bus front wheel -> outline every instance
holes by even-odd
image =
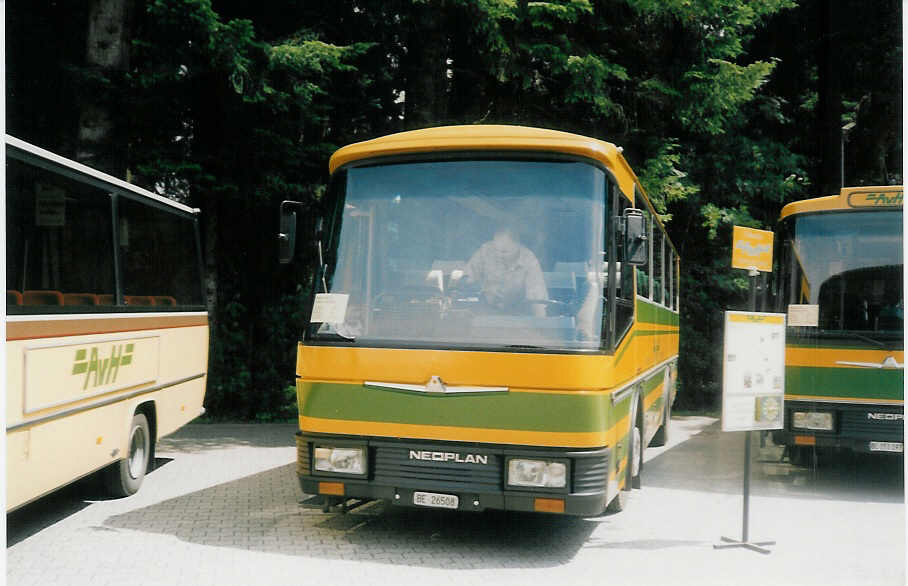
[[[130,496],[138,491],[144,479],[149,463],[152,447],[152,442],[149,423],[145,415],[141,413],[135,413],[130,428],[128,446],[128,452],[125,458],[110,466],[107,471],[106,483],[110,496],[121,497]]]
[[[638,415],[641,411],[635,404],[629,418],[633,423],[628,435],[628,447],[625,468],[625,483],[624,488],[620,489],[607,506],[606,512],[611,513],[619,512],[627,508],[631,488],[641,488],[641,476],[643,459],[642,428]]]

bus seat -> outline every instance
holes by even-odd
[[[568,273],[572,272],[578,275],[586,274],[587,270],[587,263],[583,262],[556,262],[554,266],[554,272],[559,273]]]
[[[545,283],[549,298],[553,300],[569,304],[576,300],[577,294],[577,284],[574,272],[543,272],[543,278]]]
[[[166,306],[173,307],[177,305],[176,299],[171,296],[153,296],[154,305],[159,306]]]
[[[98,294],[97,297],[98,301],[98,305],[115,305],[115,296],[112,294]]]
[[[154,306],[155,302],[154,298],[150,296],[140,295],[133,295],[129,296],[125,296],[124,299],[126,305],[131,306]]]
[[[23,298],[22,293],[16,290],[7,290],[7,305],[23,305]]]
[[[550,293],[554,290],[567,293],[576,291],[576,285],[575,274],[572,272],[543,272],[543,276],[546,286]]]
[[[64,305],[63,295],[60,291],[50,290],[31,290],[23,292],[23,299],[24,305],[45,305],[60,306]]]
[[[99,305],[98,295],[88,293],[68,293],[63,295],[63,301],[65,306],[76,306],[80,305],[85,306],[85,305],[94,306]]]
[[[437,269],[442,270],[445,274],[449,274],[455,270],[460,270],[462,271],[466,269],[466,261],[460,260],[433,260],[431,267],[433,270]]]

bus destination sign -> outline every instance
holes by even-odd
[[[848,194],[848,205],[853,208],[901,207],[903,204],[903,190],[894,190],[892,191],[864,191],[852,192]]]

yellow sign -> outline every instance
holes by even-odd
[[[773,233],[770,231],[754,229],[740,226],[734,226],[733,235],[732,268],[749,269],[755,269],[762,272],[772,272]]]
[[[778,325],[785,323],[784,314],[765,314],[738,312],[736,313],[729,312],[728,320],[733,323],[750,323],[755,324]]]

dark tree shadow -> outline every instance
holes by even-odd
[[[769,437],[761,439],[758,432],[752,432],[751,494],[763,496],[781,496],[814,500],[819,499],[889,503],[904,502],[904,456],[877,454],[855,454],[850,452],[821,451],[816,461],[809,466],[794,466],[784,457],[782,447],[773,445]],[[695,491],[741,494],[744,468],[745,433],[741,432],[724,433],[717,422],[696,435],[647,462],[644,469],[644,485]]]

